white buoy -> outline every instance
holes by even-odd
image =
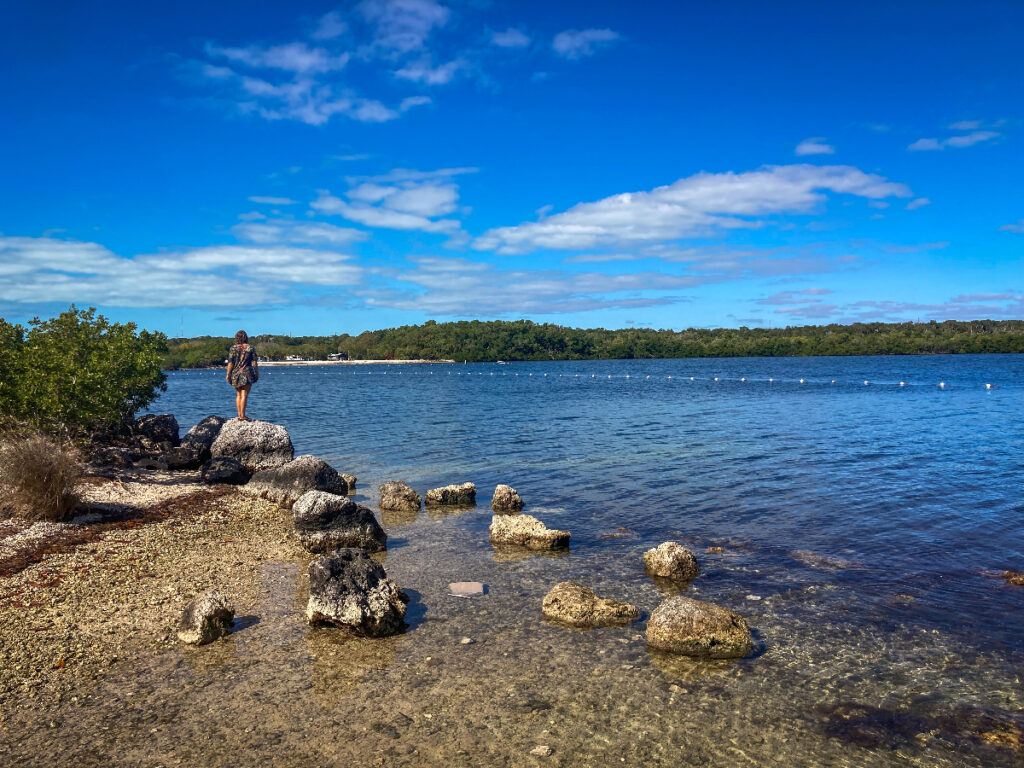
[[[993,385],[991,383],[987,383],[984,385],[986,390],[990,390],[993,389]]]
[[[833,385],[837,383],[835,379],[832,379],[831,381],[831,385],[832,383]]]
[[[669,376],[668,374],[667,379],[671,380],[673,378],[670,374]]]
[[[715,376],[717,377],[714,377],[714,381],[717,382],[719,381],[719,377]]]
[[[940,389],[944,389],[946,385],[945,382],[941,381],[940,381],[938,385],[938,386]]]
[[[695,377],[691,376],[690,379],[690,381],[694,381],[695,379]]]
[[[799,381],[799,382],[801,385],[805,383],[805,379],[801,378]]]
[[[869,385],[870,382],[868,380],[864,380],[863,384],[866,386]]]
[[[900,387],[904,387],[906,386],[906,382],[904,381],[900,381],[898,385]]]
[[[774,379],[770,377],[768,380],[769,383],[773,383]]]
[[[746,382],[746,378],[745,377],[741,377],[740,381],[742,382]]]

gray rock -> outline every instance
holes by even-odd
[[[215,457],[206,463],[202,469],[201,478],[205,484],[220,484],[243,485],[249,481],[250,473],[238,460],[230,457]]]
[[[168,443],[173,446],[177,446],[180,442],[179,435],[179,426],[174,414],[147,414],[135,420],[133,432],[145,441],[150,441],[150,444],[159,444]]]
[[[361,550],[355,549],[342,549],[334,553],[318,557],[311,562],[308,569],[310,595],[307,607],[307,620],[312,625],[324,625],[342,627],[359,636],[380,637],[396,634],[403,630],[407,598],[393,581],[387,578],[385,569]]]
[[[235,612],[233,607],[224,596],[216,592],[210,592],[193,599],[185,607],[179,620],[177,636],[182,642],[193,645],[202,645],[207,644],[227,635],[231,629]]]
[[[570,539],[570,531],[549,529],[538,519],[530,515],[520,514],[518,515],[494,515],[488,532],[492,544],[520,546],[533,550],[551,550],[568,548]]]
[[[386,549],[387,536],[370,510],[346,497],[314,490],[303,494],[292,507],[293,519],[300,543],[309,551],[315,553],[325,553],[344,548],[356,548],[372,552]]]
[[[738,658],[750,654],[752,643],[749,626],[741,616],[729,610],[713,604],[682,596],[667,598],[653,612],[648,622],[646,633],[648,648],[678,654],[703,658]]]
[[[246,492],[268,500],[289,510],[304,492],[315,490],[342,495],[348,493],[349,489],[347,482],[331,466],[321,459],[310,455],[303,455],[286,464],[255,473],[245,488]]]
[[[468,482],[461,484],[454,484],[429,490],[426,495],[426,504],[444,506],[465,506],[474,505],[476,501],[476,486],[472,483]]]
[[[280,466],[289,462],[294,458],[294,451],[291,439],[286,429],[282,426],[263,421],[243,421],[233,419],[225,422],[211,447],[211,456],[226,456],[237,459],[252,473]]]
[[[163,453],[160,458],[169,470],[190,470],[199,469],[208,459],[209,450],[204,450],[201,446],[182,443],[181,445],[173,447]]]
[[[546,618],[575,627],[591,627],[625,625],[637,620],[641,614],[640,609],[632,604],[599,597],[590,589],[576,582],[566,581],[558,584],[549,591],[542,601],[542,613]]]
[[[418,493],[405,483],[397,481],[389,481],[379,486],[380,500],[380,509],[391,511],[419,511],[421,504],[421,499]]]
[[[204,457],[204,461],[209,459],[211,448],[226,421],[223,417],[212,415],[203,419],[191,428],[182,440],[181,445],[197,446]]]
[[[646,551],[643,556],[644,565],[648,574],[659,577],[671,579],[678,581],[690,581],[699,574],[699,565],[693,553],[687,548],[675,541],[667,541],[656,547]]]
[[[354,475],[347,473],[340,473],[341,478],[344,480],[348,488],[348,492],[351,493],[355,491],[358,478]]]
[[[496,513],[515,513],[520,512],[523,508],[524,504],[522,499],[515,489],[508,485],[500,484],[496,486],[492,499],[492,510]]]

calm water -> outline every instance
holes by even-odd
[[[595,730],[631,734],[656,715],[640,702],[616,711],[613,698],[682,681],[689,686],[687,704],[656,704],[663,729],[644,738],[671,751],[645,753],[645,761],[741,764],[730,743],[755,763],[779,759],[789,764],[1013,764],[1024,754],[1011,748],[1021,733],[1024,591],[996,577],[1003,568],[1024,568],[1024,356],[963,356],[639,361],[401,366],[265,368],[252,396],[250,415],[287,425],[298,453],[313,453],[359,477],[362,500],[373,505],[378,483],[403,478],[419,489],[471,479],[482,496],[476,513],[384,521],[397,545],[387,554],[387,570],[428,599],[449,580],[480,577],[492,584],[488,616],[451,617],[450,633],[532,642],[522,622],[543,627],[543,658],[519,663],[547,681],[550,697],[587,655],[617,653],[605,687],[576,691],[605,716],[562,732],[562,741],[582,751]],[[701,554],[703,573],[687,592],[727,604],[747,616],[762,642],[762,655],[721,669],[647,657],[637,628],[584,633],[548,627],[538,620],[539,599],[554,582],[571,577],[651,610],[666,590],[643,577],[638,555],[667,538],[683,540],[700,553],[709,545],[725,546],[725,555]],[[518,488],[530,512],[574,535],[570,556],[504,561],[486,543],[490,490],[501,481]],[[174,412],[184,428],[212,412],[230,416],[234,400],[219,371],[175,372],[155,410]],[[513,672],[487,668],[486,656],[463,683],[498,689]],[[430,633],[411,632],[397,657],[431,641]],[[971,729],[1012,735],[980,738],[956,730]]]

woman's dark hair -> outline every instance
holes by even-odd
[[[238,330],[235,335],[235,342],[241,344],[248,343],[249,338],[247,333],[243,330]]]

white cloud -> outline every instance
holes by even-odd
[[[260,196],[251,196],[247,199],[252,203],[279,206],[293,205],[296,201],[290,198],[273,196]]]
[[[1004,225],[999,228],[1002,231],[1019,234],[1024,234],[1024,218],[1017,220],[1017,222]]]
[[[833,146],[829,145],[824,138],[818,137],[804,139],[794,149],[796,156],[830,155],[834,154],[835,150]]]
[[[233,235],[241,241],[258,244],[281,244],[283,243],[332,246],[344,246],[366,239],[366,233],[355,229],[345,228],[322,222],[308,222],[278,219],[264,221],[257,223],[244,223],[236,225],[231,230]]]
[[[700,173],[652,190],[615,195],[595,202],[581,203],[564,212],[533,222],[490,230],[476,240],[473,247],[507,254],[522,253],[540,249],[585,249],[599,247],[626,247],[670,241],[724,230],[762,226],[764,217],[785,214],[808,214],[826,200],[826,192],[852,195],[874,200],[892,197],[910,197],[912,192],[906,186],[849,166],[798,165],[772,166],[745,173]]]
[[[332,40],[342,36],[347,31],[348,27],[339,11],[333,11],[326,14],[319,19],[314,29],[309,36],[313,39],[321,41],[326,40]]]
[[[459,71],[467,67],[467,62],[461,59],[456,59],[434,67],[427,59],[421,59],[396,70],[395,74],[398,78],[428,85],[440,85],[449,83]]]
[[[255,46],[237,47],[224,47],[211,43],[207,44],[206,51],[211,57],[225,59],[233,63],[256,69],[273,69],[282,70],[302,75],[320,74],[339,70],[345,67],[349,60],[348,53],[333,54],[322,48],[311,48],[300,41],[268,47]]]
[[[511,27],[503,31],[496,31],[491,33],[491,43],[496,46],[504,48],[522,48],[528,46],[531,42],[531,38],[524,32],[517,28]]]
[[[949,130],[958,131],[973,131],[981,129],[982,125],[981,121],[975,120],[965,120],[956,122],[949,125]]]
[[[398,55],[420,50],[434,30],[444,26],[450,17],[450,9],[432,0],[364,0],[356,9],[374,30],[373,46],[377,51]]]
[[[598,29],[593,28],[581,30],[567,30],[559,33],[553,38],[552,47],[556,54],[570,60],[580,59],[595,54],[599,48],[606,46],[617,41],[621,38],[620,34],[610,29]]]
[[[944,138],[921,138],[910,144],[907,150],[914,151],[937,151],[949,148],[963,148],[990,141],[1002,136],[999,132],[990,130],[976,130],[969,133],[956,135]],[[969,123],[955,123],[954,125],[965,125]]]
[[[931,203],[930,199],[926,197],[918,197],[907,203],[906,210],[915,210],[930,205]]]

